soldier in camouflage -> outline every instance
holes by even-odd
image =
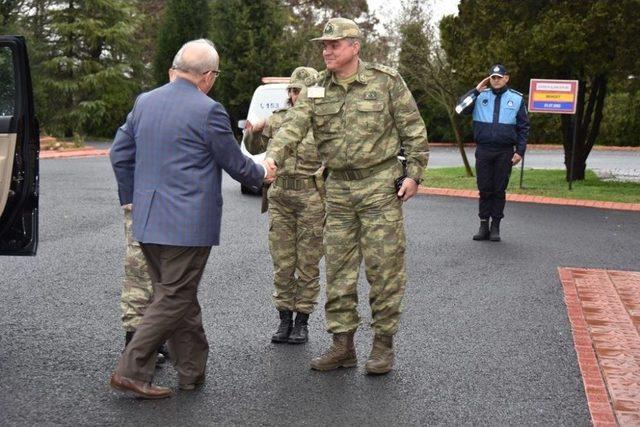
[[[372,326],[375,336],[370,355],[365,367],[368,374],[385,374],[391,370],[394,363],[393,336],[397,332],[406,280],[404,255],[405,243],[402,203],[415,195],[428,159],[427,131],[411,92],[396,70],[382,65],[364,62],[359,59],[361,31],[353,21],[342,18],[329,19],[319,40],[323,47],[323,56],[327,69],[320,73],[317,84],[308,88],[307,93],[287,114],[286,120],[271,142],[266,155],[281,166],[288,151],[297,146],[311,128],[329,176],[326,185],[326,221],[324,237],[327,278],[327,300],[325,308],[328,331],[333,334],[333,344],[326,353],[312,360],[310,368],[322,371],[356,366],[357,362],[353,338],[360,321],[357,310],[357,286],[360,264],[364,257],[366,277],[370,285],[369,300],[372,312]],[[395,180],[405,174],[397,156],[402,147],[406,157],[406,177],[396,189]]]
[[[320,289],[319,278],[319,262],[323,255],[322,236],[325,211],[323,197],[324,182],[320,157],[310,128],[299,145],[292,147],[281,160],[276,180],[268,189],[269,233],[269,245],[274,267],[274,286],[273,301],[279,313],[280,325],[270,340],[275,343],[301,344],[308,341],[308,317],[315,307]],[[254,124],[248,122],[244,140],[248,151],[253,154],[265,152],[273,136],[283,123],[287,109],[276,110],[267,120],[258,121]],[[306,86],[317,81],[318,73],[314,68],[298,67],[293,71],[288,87],[289,103],[292,107]],[[296,312],[294,324],[293,316]]]
[[[124,213],[124,225],[126,245],[124,268],[124,277],[120,300],[120,305],[122,313],[122,324],[125,331],[125,347],[130,342],[147,306],[150,304],[153,296],[153,289],[151,280],[147,270],[147,263],[140,246],[138,242],[134,240],[132,226],[132,205],[123,205]],[[162,363],[170,357],[166,346],[162,345],[158,350],[157,363]]]

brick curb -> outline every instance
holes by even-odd
[[[574,344],[592,421],[595,426],[640,425],[640,366],[637,362],[640,355],[640,337],[638,333],[640,318],[634,311],[640,302],[640,272],[596,269],[558,267],[559,278],[562,285],[568,315],[571,326]]]
[[[516,194],[507,194],[507,201],[543,204],[588,207],[604,209],[617,210],[640,212],[640,203],[634,203],[612,202],[576,199],[556,198],[540,196]],[[468,190],[441,188],[435,188],[419,186],[418,193],[425,195],[433,195],[470,198],[478,198],[478,190]]]
[[[98,157],[107,156],[109,151],[108,149],[96,149],[92,147],[87,147],[82,149],[62,151],[48,151],[50,150],[40,152],[40,159],[63,158],[86,157]]]
[[[593,147],[591,151],[609,151],[632,152],[640,152],[640,146],[603,146],[599,145]],[[552,151],[560,151],[564,150],[563,145],[553,144],[527,144],[527,149],[533,150]],[[457,147],[457,143],[439,142],[431,142],[428,144],[432,147],[439,147],[448,148]],[[476,144],[472,142],[464,143],[465,148],[475,148]]]
[[[592,422],[596,426],[616,426],[616,420],[604,379],[600,370],[589,331],[572,274],[572,269],[558,267],[558,274],[563,288],[564,298],[569,319],[576,353]]]

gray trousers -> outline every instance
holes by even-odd
[[[116,371],[119,375],[147,382],[152,381],[155,368],[156,351],[159,346],[166,341],[181,384],[192,383],[204,378],[209,347],[202,323],[201,309],[197,297],[198,286],[205,268],[211,247],[189,247],[148,244],[140,244],[147,262],[154,290],[153,302],[148,306],[132,339],[121,356]]]

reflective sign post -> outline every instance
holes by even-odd
[[[576,111],[577,106],[579,81],[575,80],[530,79],[529,104],[529,111],[537,113],[570,114],[574,116],[573,136],[570,168],[569,173],[569,190],[571,190],[574,172],[575,151],[578,123]]]

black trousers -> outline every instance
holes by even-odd
[[[198,286],[207,262],[211,247],[191,247],[173,246],[141,243],[141,248],[147,261],[148,267],[154,290],[153,300],[146,310],[131,341],[126,347],[119,361],[117,369],[118,374],[131,378],[148,382],[152,380],[155,367],[156,349],[166,340],[181,383],[192,383],[204,378],[209,348],[203,326],[200,306],[197,297]]]
[[[504,209],[506,201],[506,192],[512,168],[512,160],[514,153],[512,149],[499,151],[492,151],[481,148],[477,148],[475,153],[476,161],[476,169],[477,185],[479,192],[479,217],[483,220],[491,218],[498,220],[504,218]]]

